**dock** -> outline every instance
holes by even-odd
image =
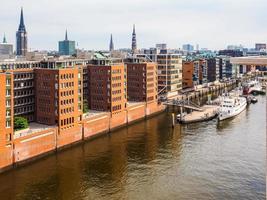
[[[180,119],[179,122],[183,124],[193,123],[198,122],[207,121],[212,119],[216,117],[218,113],[218,110],[219,106],[213,105],[206,105],[202,107],[201,106],[202,111],[194,111],[188,114],[187,114]]]

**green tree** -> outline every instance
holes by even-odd
[[[15,131],[25,129],[29,127],[27,119],[23,117],[15,117],[14,120],[14,127]]]
[[[83,103],[83,113],[87,113],[89,111],[88,104],[87,100],[84,100]]]

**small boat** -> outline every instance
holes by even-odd
[[[251,103],[253,103],[253,104],[258,102],[258,101],[256,97],[252,97],[251,99]]]
[[[219,121],[225,120],[226,119],[231,118],[239,114],[243,111],[244,111],[247,105],[247,100],[245,97],[233,96],[224,96],[221,102],[219,110],[219,118],[218,116]]]

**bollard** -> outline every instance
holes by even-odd
[[[173,112],[172,114],[172,128],[176,127],[175,126],[175,116]]]

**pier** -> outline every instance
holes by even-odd
[[[202,107],[202,111],[194,111],[190,113],[185,115],[186,116],[179,115],[182,116],[179,121],[180,123],[184,123],[185,124],[198,122],[207,121],[212,119],[216,117],[218,112],[218,106],[208,105],[206,105]]]

